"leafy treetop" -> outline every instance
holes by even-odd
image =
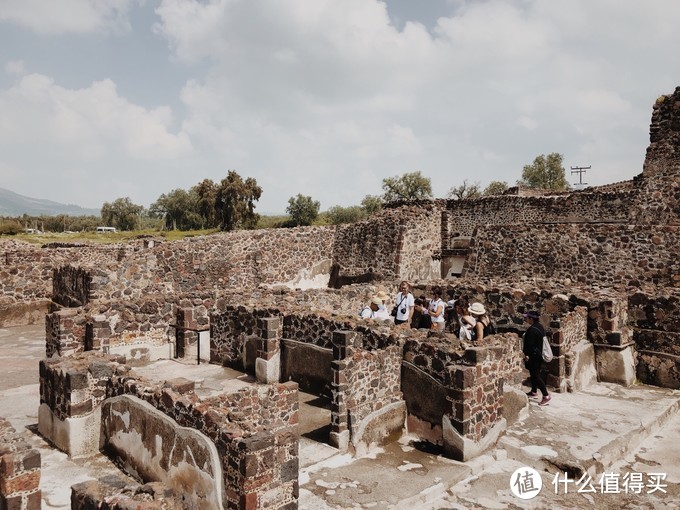
[[[399,200],[426,199],[432,198],[431,179],[423,176],[420,171],[402,174],[401,176],[396,176],[383,179],[382,187],[384,192],[382,197],[385,202],[389,202]]]

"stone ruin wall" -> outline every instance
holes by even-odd
[[[264,338],[264,331],[261,327],[262,322],[257,319],[279,317],[281,312],[276,309],[261,309],[255,310],[242,305],[226,305],[221,312],[212,311],[210,315],[210,331],[211,343],[210,362],[219,364],[240,370],[245,370],[244,354],[248,346],[248,337]]]
[[[402,346],[398,344],[378,349],[367,349],[365,345],[353,349],[341,360],[334,362],[333,367],[336,371],[338,380],[337,391],[344,392],[344,405],[350,420],[348,424],[351,430],[350,437],[358,437],[360,424],[372,414],[393,404],[402,402],[400,365],[403,357]],[[339,411],[338,415],[344,414]]]
[[[658,98],[653,106],[652,119],[650,130],[650,144],[647,148],[644,169],[644,174],[657,172],[656,165],[660,162],[673,164],[677,166],[680,162],[680,86],[678,86],[672,94],[663,95]]]
[[[243,306],[229,306],[212,314],[211,343],[211,362],[243,370],[254,371],[243,358],[253,341],[272,338],[265,330],[273,328],[267,319],[278,316],[278,326],[274,328],[279,341],[292,340],[315,347],[332,351],[329,387],[332,403],[332,432],[340,448],[367,446],[366,442],[382,442],[385,427],[371,427],[373,413],[383,413],[388,415],[396,422],[403,411],[403,400],[401,392],[400,364],[402,357],[402,347],[389,326],[361,319],[293,311],[285,312],[279,310],[250,308]],[[369,430],[370,440],[365,437],[367,426]],[[397,425],[401,430],[403,417]]]
[[[403,207],[394,212],[399,216],[405,216],[403,238],[398,255],[399,271],[397,276],[408,281],[438,279],[441,274],[440,260],[433,256],[441,251],[442,227],[442,211],[438,202],[431,202],[419,207]]]
[[[669,289],[657,295],[651,296],[641,293],[632,294],[628,299],[628,312],[631,326],[634,332],[634,338],[638,356],[637,375],[639,379],[647,383],[671,388],[680,389],[680,291],[673,289]]]
[[[441,224],[441,201],[416,201],[390,204],[380,212],[363,221],[352,224],[339,226],[333,249],[333,262],[336,266],[343,284],[375,280],[392,279],[425,280],[439,277],[441,272],[439,260],[432,256],[440,252],[442,231]]]
[[[630,204],[635,200],[638,190],[625,189],[620,191],[604,192],[585,190],[565,194],[561,193],[554,196],[521,197],[508,195],[485,197],[475,200],[448,200],[445,205],[448,215],[448,223],[445,227],[448,234],[445,241],[449,242],[458,237],[474,237],[477,227],[519,225],[539,236],[543,223],[599,223],[604,220],[608,223],[634,223]],[[446,244],[443,249],[450,248]]]
[[[540,279],[569,279],[584,285],[617,287],[650,284],[661,286],[669,286],[680,283],[680,226],[583,224],[542,224],[539,229],[529,229],[525,226],[513,225],[478,228],[472,246],[465,273],[467,277],[492,278],[500,280],[512,281],[519,275],[526,275]]]
[[[503,383],[515,384],[519,382],[523,368],[520,339],[512,333],[507,333],[490,337],[479,344],[473,344],[446,337],[433,336],[427,339],[417,339],[407,340],[404,347],[404,361],[413,365],[439,382],[449,404],[446,414],[452,425],[461,436],[476,442],[480,441],[502,417],[503,398]]]
[[[18,241],[3,242],[0,257],[0,304],[11,304],[50,300],[54,296],[57,302],[78,307],[76,287],[83,284],[76,276],[77,271],[86,271],[91,279],[89,293],[89,300],[123,299],[130,300],[141,299],[152,293],[178,293],[200,289],[251,288],[261,284],[271,285],[295,281],[298,277],[313,276],[308,274],[314,267],[318,271],[329,273],[336,227],[312,227],[308,228],[272,229],[253,231],[240,231],[193,238],[172,242],[143,239],[126,245],[66,244],[38,246]],[[54,287],[53,280],[55,270],[60,281]]]
[[[39,450],[31,446],[25,434],[16,431],[12,426],[9,421],[0,416],[0,508],[5,509],[28,510],[40,510],[42,505],[40,488],[41,468],[41,455]]]
[[[397,216],[380,214],[357,223],[340,225],[333,245],[333,262],[338,265],[340,275],[345,277],[358,278],[371,275],[370,279],[394,278],[397,273],[397,263],[396,256],[399,250],[402,236],[400,220]]]
[[[177,308],[171,296],[158,296],[143,301],[121,302],[115,300],[87,307],[68,308],[49,313],[46,317],[46,356],[49,357],[56,353],[61,356],[68,355],[85,350],[101,350],[108,351],[125,347],[130,355],[135,356],[134,349],[146,345],[160,346],[174,340],[175,327]]]
[[[248,386],[232,393],[201,399],[194,393],[194,383],[183,379],[154,383],[135,374],[120,358],[93,353],[86,353],[69,357],[43,360],[40,366],[40,382],[41,404],[47,406],[55,417],[63,421],[92,414],[107,399],[123,395],[133,396],[149,404],[174,420],[178,425],[198,430],[214,443],[221,460],[224,485],[223,503],[225,508],[285,508],[298,500],[298,472],[297,437],[293,429],[298,422],[298,402],[297,385],[293,383]]]

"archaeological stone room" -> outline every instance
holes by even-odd
[[[24,327],[40,328],[36,358],[25,366],[35,377],[31,419],[12,418],[8,404],[0,410],[0,509],[41,509],[43,485],[54,473],[48,454],[88,470],[89,478],[60,480],[73,509],[156,509],[439,508],[486,507],[474,494],[478,483],[493,486],[494,465],[529,465],[549,476],[564,472],[576,480],[617,469],[642,470],[639,464],[620,464],[680,413],[680,87],[650,101],[649,144],[640,173],[632,180],[562,192],[513,187],[503,194],[472,199],[440,199],[391,202],[367,219],[348,224],[225,232],[173,241],[150,235],[119,244],[68,242],[38,245],[4,238],[0,241],[0,327],[11,332]],[[401,328],[388,321],[359,318],[359,310],[380,290],[393,297],[402,279],[412,283],[414,295],[429,294],[434,285],[484,304],[498,331],[476,343],[431,330]],[[553,357],[543,372],[554,400],[540,409],[526,395],[528,374],[523,364],[522,343],[527,312],[535,312],[546,331]],[[670,477],[656,509],[679,501],[678,485]],[[391,474],[381,462],[395,448],[400,456]],[[542,504],[567,508],[563,500],[545,499]],[[3,359],[22,356],[19,350],[2,354]],[[613,498],[599,508],[620,508]]]

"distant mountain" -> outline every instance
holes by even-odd
[[[88,209],[72,204],[62,204],[48,200],[32,198],[18,194],[6,189],[0,188],[0,216],[9,216],[13,217],[25,214],[32,216],[54,216],[62,214],[72,216],[86,216],[90,215],[99,216],[101,212],[99,209]]]

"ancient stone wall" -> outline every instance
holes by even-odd
[[[176,304],[167,297],[151,295],[148,299],[133,301],[116,301],[100,302],[91,306],[59,310],[46,315],[46,355],[49,357],[56,353],[62,356],[86,350],[99,350],[109,353],[124,354],[132,358],[155,359],[159,357],[171,357],[174,353],[168,345],[175,343],[175,330],[174,326],[177,309]]]
[[[394,345],[384,349],[376,350],[369,350],[358,346],[347,353],[341,363],[344,364],[343,377],[346,385],[343,398],[346,410],[350,419],[350,437],[357,437],[359,433],[359,425],[373,413],[402,400],[400,367],[403,355],[401,345]]]
[[[511,281],[519,274],[528,275],[543,279],[569,279],[587,285],[597,285],[615,287],[640,285],[644,282],[662,286],[672,284],[680,271],[680,226],[583,224],[543,224],[538,232],[523,226],[514,225],[478,228],[472,245],[466,273],[468,277],[479,276]]]
[[[640,380],[645,383],[680,389],[680,292],[674,289],[655,295],[649,295],[641,292],[631,295],[628,300],[628,311],[634,334],[635,345],[638,353],[637,375]]]
[[[454,399],[448,412],[459,433],[475,441],[481,440],[488,430],[502,415],[502,402],[498,402],[496,397],[502,394],[502,385],[506,382],[513,384],[520,381],[523,371],[523,358],[520,339],[513,333],[490,336],[483,340],[481,346],[449,337],[440,338],[435,336],[425,340],[415,339],[407,341],[404,347],[404,361],[412,364],[439,381],[446,390],[449,400]]]
[[[52,285],[53,271],[67,264],[85,261],[93,265],[115,261],[119,252],[130,248],[117,247],[113,248],[107,245],[93,245],[79,244],[40,247],[29,243],[17,241],[3,241],[0,248],[0,294],[4,298],[18,302],[22,302],[46,299],[51,299],[53,289]]]
[[[398,276],[398,263],[397,256],[403,241],[402,223],[408,219],[407,213],[402,215],[397,211],[389,210],[382,214],[378,214],[360,222],[338,226],[332,249],[334,263],[340,276],[348,279],[347,283],[354,281],[367,281]]]
[[[66,307],[77,307],[82,306],[88,303],[90,296],[91,274],[83,269],[70,266],[64,266],[53,270],[53,288],[52,299],[54,302]]]
[[[40,488],[41,468],[41,456],[39,451],[31,446],[24,436],[16,431],[5,418],[0,417],[0,508],[5,509],[28,510],[41,510],[41,492]]]
[[[9,304],[52,299],[65,306],[80,305],[88,295],[91,300],[137,300],[153,294],[160,295],[210,289],[254,287],[260,284],[295,283],[301,279],[312,278],[317,274],[330,273],[335,227],[302,228],[231,232],[170,242],[144,239],[124,245],[75,244],[46,245],[42,247],[20,242],[3,241],[0,256],[0,300]]]
[[[40,360],[40,403],[48,406],[56,418],[63,420],[91,414],[105,400],[108,386],[116,368],[124,359],[114,356],[86,355],[82,354],[70,356],[66,359],[57,357]]]
[[[75,484],[71,488],[71,510],[99,510],[103,508],[110,510],[128,510],[132,508],[144,508],[144,510],[185,510],[187,505],[178,497],[173,489],[159,482],[143,484],[136,483],[121,476],[114,476],[110,475],[98,480],[89,480]]]
[[[657,169],[656,165],[660,163],[669,163],[675,166],[680,166],[680,86],[678,86],[672,94],[663,95],[658,98],[653,106],[652,119],[650,127],[650,144],[647,149],[644,167],[644,174],[654,173]]]
[[[45,318],[46,326],[46,356],[51,357],[56,354],[60,356],[70,355],[85,350],[87,325],[88,316],[83,309],[67,309],[61,310],[47,314]]]
[[[600,192],[595,188],[555,196],[525,197],[508,195],[487,197],[476,200],[450,200],[445,204],[448,214],[447,237],[451,239],[459,237],[474,237],[476,228],[483,226],[487,228],[491,226],[518,225],[536,235],[541,235],[540,230],[544,223],[634,223],[631,208],[636,196],[635,190],[622,189],[618,191]]]
[[[418,207],[412,206],[402,207],[395,211],[395,215],[403,218],[404,227],[402,241],[398,253],[398,269],[396,277],[408,280],[420,280],[437,279],[441,277],[440,261],[435,255],[440,252],[442,245],[442,209],[439,201],[425,203]]]
[[[348,322],[343,322],[336,319],[332,319],[325,315],[315,315],[300,313],[288,313],[283,318],[283,338],[296,340],[302,342],[309,343],[324,348],[332,348],[332,342],[333,332],[338,330],[349,329],[352,325]]]
[[[94,413],[106,399],[123,395],[131,395],[149,404],[171,418],[179,425],[200,431],[215,444],[221,463],[224,490],[222,496],[224,508],[285,508],[296,504],[298,495],[298,476],[297,436],[294,429],[298,421],[298,402],[297,385],[293,383],[248,386],[235,391],[201,399],[194,392],[194,383],[183,379],[159,382],[151,382],[137,375],[118,359],[95,353],[82,353],[70,357],[45,360],[41,363],[40,383],[41,403],[48,407],[55,419],[63,421]]]
[[[223,506],[222,467],[215,445],[203,434],[193,428],[179,427],[175,421],[146,402],[131,396],[123,395],[107,399],[102,406],[101,436],[100,441],[101,448],[121,465],[124,471],[143,481],[157,481],[177,490],[186,508],[203,508],[207,510],[220,510]]]
[[[241,305],[227,305],[219,311],[211,313],[210,318],[211,351],[210,358],[211,362],[241,370],[245,370],[245,363],[244,356],[247,345],[248,337],[262,338],[264,331],[262,324],[257,318],[277,317],[281,313],[275,309],[255,309]]]
[[[465,352],[470,365],[459,365],[452,367],[449,386],[451,387],[452,415],[450,419],[451,424],[460,435],[475,442],[480,442],[502,417],[504,376],[507,372],[506,359],[511,358],[503,347],[474,347]],[[519,349],[516,349],[514,358],[519,358]],[[511,345],[519,344],[513,341]]]

